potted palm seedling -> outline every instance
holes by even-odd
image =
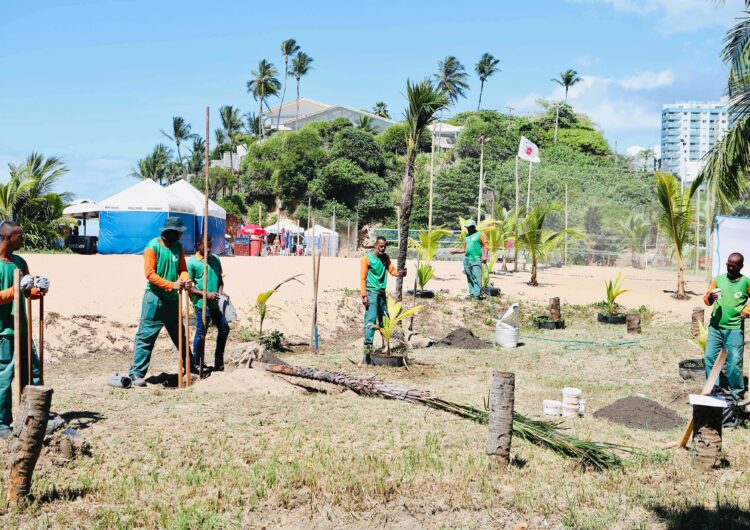
[[[630,289],[623,289],[623,279],[620,272],[617,276],[614,280],[605,281],[606,293],[606,309],[597,315],[597,320],[602,323],[615,324],[626,324],[626,316],[619,313],[620,304],[616,303],[617,298]]]
[[[412,288],[406,292],[410,295],[414,295],[419,298],[434,298],[435,292],[425,288],[427,284],[434,275],[434,268],[431,263],[438,251],[440,240],[451,233],[443,228],[434,228],[430,230],[419,230],[419,240],[411,240],[411,244],[417,252],[418,260],[416,269],[417,273],[416,279],[417,287],[416,293]]]
[[[371,363],[377,365],[397,367],[406,365],[406,356],[402,355],[396,355],[392,349],[391,342],[397,329],[402,328],[402,322],[421,311],[423,306],[416,306],[406,310],[403,309],[403,302],[397,302],[388,296],[387,305],[387,314],[384,315],[382,325],[373,325],[379,331],[383,339],[385,347],[385,351],[371,354]]]

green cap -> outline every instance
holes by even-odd
[[[477,226],[475,221],[471,219],[470,219],[466,221],[465,220],[464,227],[468,228],[469,227],[475,227]]]
[[[160,230],[163,234],[163,232],[171,230],[180,232],[184,232],[188,229],[183,223],[182,219],[178,217],[167,217],[165,224]]]

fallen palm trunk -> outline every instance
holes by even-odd
[[[360,377],[338,372],[325,371],[312,368],[287,365],[271,365],[266,368],[270,372],[325,382],[345,387],[360,395],[388,399],[400,400],[448,412],[482,424],[487,424],[489,417],[488,411],[467,405],[463,405],[433,397],[428,390],[409,389],[399,384],[381,380],[373,377]],[[517,412],[513,412],[512,434],[533,444],[545,447],[561,455],[578,460],[581,465],[599,470],[622,466],[622,460],[616,451],[629,451],[628,448],[604,442],[595,442],[579,439],[558,431],[559,422],[533,420]]]

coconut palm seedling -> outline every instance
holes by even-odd
[[[509,238],[507,233],[505,232],[503,222],[492,219],[487,219],[479,224],[478,229],[484,234],[487,239],[488,251],[488,263],[482,269],[482,288],[488,288],[490,276],[496,263],[499,252],[504,249]]]
[[[690,229],[693,218],[693,210],[688,193],[682,191],[676,176],[666,173],[657,173],[656,191],[657,199],[660,209],[659,223],[661,227],[672,241],[678,268],[678,276],[677,289],[674,297],[678,299],[688,299],[685,289],[683,249],[687,242],[690,235]]]
[[[391,355],[391,339],[396,329],[401,327],[401,323],[410,317],[418,313],[422,310],[423,306],[416,306],[407,310],[403,310],[403,302],[397,302],[388,296],[387,307],[387,313],[383,318],[383,326],[373,325],[379,331],[385,342],[387,355]]]
[[[616,299],[623,294],[629,291],[629,289],[623,289],[624,280],[619,272],[617,276],[614,280],[605,281],[607,300],[606,299],[608,316],[612,316],[617,314],[618,306]]]
[[[424,290],[427,283],[432,277],[434,273],[434,268],[431,264],[439,248],[439,243],[442,238],[450,234],[450,232],[442,228],[438,227],[430,230],[419,230],[419,241],[412,239],[411,243],[417,252],[419,257],[417,269],[417,277],[419,290]]]
[[[259,313],[259,327],[258,336],[262,338],[263,332],[263,325],[267,312],[267,304],[269,299],[274,293],[278,292],[279,288],[286,283],[292,281],[296,281],[302,284],[302,282],[297,278],[302,274],[298,274],[287,279],[280,283],[272,289],[260,293],[256,299],[256,307]]]

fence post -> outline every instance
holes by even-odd
[[[513,373],[505,372],[494,372],[492,377],[489,400],[489,428],[487,448],[491,467],[506,468],[510,461],[510,453],[512,437],[512,429],[514,409],[514,397],[515,377]]]

